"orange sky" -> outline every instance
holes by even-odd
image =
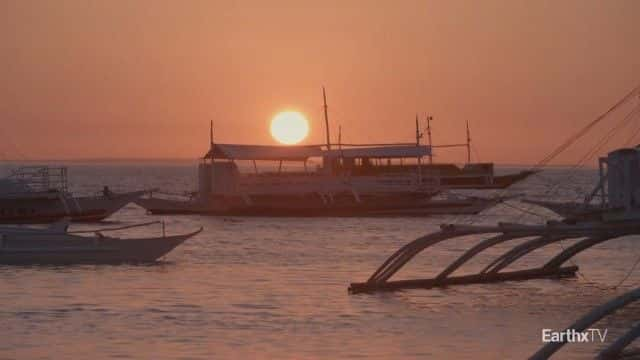
[[[39,1],[8,0],[0,2],[0,158],[196,158],[207,148],[209,119],[215,120],[215,140],[225,142],[273,144],[269,130],[269,119],[280,110],[292,108],[305,113],[312,122],[308,143],[323,142],[321,85],[327,86],[331,123],[336,135],[338,123],[343,127],[343,141],[351,142],[413,141],[415,111],[432,113],[435,143],[460,142],[464,137],[464,121],[469,119],[479,160],[507,163],[535,163],[566,138],[615,102],[640,82],[640,1],[313,1],[283,0],[261,1]],[[573,162],[586,151],[588,143],[557,159],[561,162]],[[438,160],[463,161],[463,150],[442,153]]]

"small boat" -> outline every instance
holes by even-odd
[[[94,234],[90,236],[77,235],[89,231],[75,232],[68,232],[68,221],[63,221],[45,229],[10,227],[0,227],[0,264],[17,265],[42,264],[107,264],[130,263],[146,263],[153,262],[164,256],[183,242],[201,232],[202,228],[196,231],[182,235],[142,238],[123,239],[115,237],[103,236],[103,232],[122,229],[123,228],[90,230]],[[147,223],[140,226],[151,225]]]
[[[584,202],[562,202],[531,199],[522,199],[523,202],[546,208],[561,216],[567,221],[577,222],[626,220],[640,218],[640,179],[637,175],[640,161],[640,147],[623,148],[610,152],[607,157],[599,158],[599,181],[591,193],[586,196]]]
[[[67,169],[63,167],[23,167],[16,170],[8,177],[0,179],[0,223],[18,224],[41,223],[49,223],[68,218],[72,221],[83,221],[87,222],[103,220],[145,193],[144,191],[137,191],[125,193],[113,193],[106,186],[100,194],[92,196],[75,196],[68,191],[67,180]]]

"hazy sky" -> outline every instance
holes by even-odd
[[[269,119],[280,110],[296,109],[309,116],[312,132],[306,143],[323,142],[321,86],[327,86],[332,129],[342,124],[344,142],[413,141],[415,112],[434,114],[434,143],[461,142],[464,138],[464,121],[470,120],[475,148],[481,160],[511,163],[537,162],[574,131],[598,115],[640,82],[640,1],[337,1],[263,0],[244,1],[126,1],[0,0],[0,158],[196,158],[207,149],[209,120],[214,119],[216,141],[223,142],[274,144],[269,132]],[[441,152],[440,160],[463,161],[463,151]],[[575,161],[589,145],[572,151],[558,161]]]

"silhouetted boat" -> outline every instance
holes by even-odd
[[[468,121],[466,125],[466,143],[456,144],[433,145],[432,140],[431,124],[432,116],[427,116],[427,125],[428,145],[430,150],[428,154],[428,164],[420,161],[418,170],[414,164],[386,164],[379,162],[370,166],[362,167],[353,169],[354,174],[370,175],[384,173],[420,172],[423,183],[433,186],[437,186],[443,189],[503,189],[523,180],[539,171],[533,170],[524,170],[514,173],[503,175],[495,175],[494,164],[490,162],[478,163],[471,162],[471,137]],[[452,163],[433,163],[433,148],[455,148],[457,147],[466,147],[467,157],[466,163],[461,167]],[[415,131],[416,135],[416,144],[419,145],[424,134],[420,130],[418,119],[416,115]]]
[[[140,191],[117,194],[110,191],[106,187],[99,195],[75,197],[67,190],[67,183],[66,168],[38,167],[25,167],[15,170],[10,177],[0,179],[0,223],[48,223],[58,221],[63,218],[68,218],[72,221],[98,221],[108,217],[136,198],[143,195],[145,191]]]
[[[431,155],[431,147],[419,143],[419,135],[414,143],[368,144],[331,144],[328,123],[326,96],[324,97],[326,145],[280,146],[223,144],[214,143],[212,134],[209,149],[199,167],[199,189],[190,200],[179,200],[153,197],[136,199],[136,203],[154,214],[200,213],[218,215],[275,216],[410,216],[446,213],[476,213],[497,203],[500,199],[475,198],[437,201],[428,201],[446,187],[440,184],[441,177],[422,171],[430,167],[422,164],[423,157]],[[257,161],[270,161],[278,164],[268,171],[258,172]],[[298,171],[282,171],[283,162],[298,162]],[[239,161],[249,161],[253,166],[253,172],[241,172]],[[322,162],[313,171],[308,168],[309,159],[318,159]],[[477,179],[494,180],[489,175],[473,172]]]
[[[372,275],[366,282],[351,283],[350,291],[354,293],[360,292],[389,291],[411,288],[428,288],[467,284],[489,283],[505,281],[552,277],[556,278],[574,276],[578,269],[576,265],[563,267],[571,258],[592,247],[607,241],[627,236],[635,236],[640,234],[640,149],[623,148],[609,153],[606,158],[600,158],[600,180],[587,200],[599,194],[601,206],[598,212],[590,212],[586,217],[584,213],[576,213],[562,221],[550,221],[542,225],[536,225],[512,223],[500,223],[496,226],[443,224],[440,231],[425,235],[404,246],[390,256]],[[463,238],[478,240],[476,235],[488,236],[467,249],[454,261],[433,278],[404,280],[390,280],[396,273],[418,254],[435,245],[447,241],[459,241]],[[559,246],[563,250],[551,258],[542,266],[525,270],[503,271],[520,259],[537,250],[546,246],[576,239],[569,247]],[[496,258],[476,274],[455,276],[459,268],[479,254],[491,248],[518,240],[523,240]]]
[[[173,249],[191,237],[199,233],[202,229],[186,234],[172,236],[126,239],[105,236],[99,231],[106,231],[110,229],[96,230],[93,236],[82,236],[67,232],[67,224],[56,223],[53,227],[42,229],[10,227],[0,227],[0,264],[20,265],[33,264],[106,264],[129,263],[146,263],[155,261],[168,253]]]
[[[432,164],[421,164],[421,170],[423,183],[440,187],[444,189],[504,189],[516,183],[524,180],[538,171],[533,170],[524,170],[514,173],[503,175],[495,175],[493,163],[467,163],[461,167],[455,164],[449,163],[436,163]],[[354,175],[395,174],[393,173],[413,172],[417,171],[415,165],[386,165],[382,163],[372,165],[366,168],[354,169]]]
[[[310,157],[322,158],[323,164],[336,161],[318,146],[271,146],[220,144],[213,144],[199,167],[199,190],[191,200],[175,200],[154,197],[135,199],[136,203],[154,214],[199,213],[215,215],[278,216],[360,216],[388,210],[398,212],[405,210],[415,211],[427,207],[429,198],[440,192],[437,188],[421,185],[418,177],[414,174],[355,176],[333,173],[331,166],[321,166],[316,171],[308,170],[306,164]],[[390,145],[358,148],[359,152],[385,158],[414,158],[425,152],[428,148],[411,145]],[[241,173],[237,161],[270,161],[278,163],[277,171],[258,172],[256,165],[254,173]],[[293,161],[304,164],[299,171],[282,171],[282,163],[286,161]]]

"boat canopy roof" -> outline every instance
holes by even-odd
[[[424,145],[393,145],[349,147],[338,149],[327,150],[319,145],[251,145],[229,144],[213,144],[211,148],[204,158],[209,159],[250,160],[267,160],[304,161],[311,157],[321,157],[326,156],[330,157],[357,158],[408,158],[431,155],[431,147]]]
[[[313,145],[288,145],[284,146],[274,145],[250,145],[228,144],[213,144],[211,148],[204,158],[209,159],[250,160],[275,160],[298,161],[304,161],[311,157],[318,156],[322,156],[322,151],[321,146]]]
[[[324,155],[328,155],[333,157],[354,158],[409,158],[427,156],[431,154],[431,147],[424,145],[392,145],[390,146],[372,146],[354,147],[348,148],[327,150],[323,151]]]

